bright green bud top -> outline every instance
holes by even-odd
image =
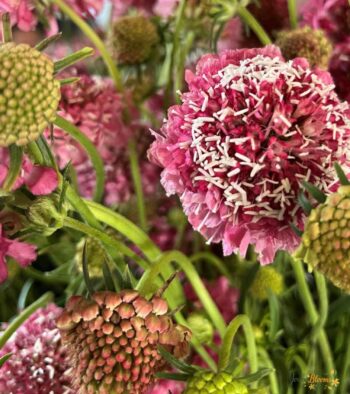
[[[183,394],[248,394],[247,386],[240,382],[234,380],[231,374],[223,372],[216,374],[212,372],[205,371],[201,371],[197,373],[188,381],[187,386]]]
[[[282,275],[274,268],[270,266],[260,267],[254,279],[250,290],[253,297],[261,301],[268,299],[269,290],[271,290],[274,294],[278,295],[282,293],[284,289],[284,283]]]
[[[159,42],[159,38],[156,26],[147,18],[138,14],[137,16],[126,16],[116,20],[111,29],[109,39],[109,45],[113,57],[118,63],[125,64],[137,64],[142,63],[149,59],[155,46]]]
[[[329,195],[325,203],[319,205],[314,209],[311,212],[306,223],[301,245],[296,253],[296,258],[302,258],[311,268],[315,268],[322,273],[332,282],[337,286],[345,291],[350,292],[350,186],[340,186],[337,192]]]
[[[332,46],[329,40],[323,31],[324,30],[315,30],[307,26],[299,29],[288,31],[283,31],[278,35],[276,43],[280,48],[284,57],[289,60],[299,57],[305,57],[309,62],[311,67],[317,66],[324,69],[327,69],[332,51]]]
[[[211,323],[205,316],[200,313],[193,313],[188,317],[187,322],[194,336],[198,339],[200,343],[205,344],[210,344],[212,341],[214,333],[214,329]]]
[[[0,44],[0,146],[7,146],[14,143],[19,146],[24,145],[36,139],[55,118],[60,98],[60,82],[54,79],[54,65],[52,60],[44,54],[26,44],[17,44],[11,43]]]

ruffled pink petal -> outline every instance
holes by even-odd
[[[32,263],[36,258],[37,256],[36,251],[36,247],[33,245],[15,240],[11,240],[9,246],[8,245],[7,255],[11,257],[17,261],[22,267],[25,267]]]
[[[25,178],[25,182],[30,191],[35,195],[44,195],[52,193],[56,189],[58,185],[58,177],[56,171],[52,168],[40,166],[33,166],[32,170],[27,174]]]

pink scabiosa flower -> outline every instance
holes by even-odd
[[[29,0],[0,0],[0,15],[6,12],[10,13],[11,21],[12,24],[17,26],[20,30],[28,32],[35,29],[38,21],[35,11],[34,3]]]
[[[185,212],[194,228],[202,234],[209,242],[222,242],[225,256],[238,251],[244,256],[249,244],[254,244],[262,264],[272,262],[276,251],[280,249],[292,251],[299,245],[299,239],[290,228],[290,222],[302,227],[304,216],[297,202],[301,181],[307,180],[328,192],[335,179],[333,165],[336,160],[343,163],[348,171],[347,152],[349,148],[350,125],[348,104],[340,102],[335,92],[330,74],[320,70],[311,71],[306,60],[299,58],[285,63],[278,48],[271,45],[261,49],[227,51],[219,55],[205,55],[198,63],[196,73],[187,72],[186,77],[189,87],[189,92],[182,94],[182,104],[169,108],[168,118],[149,151],[149,158],[164,168],[161,177],[161,181],[168,195],[179,194]]]
[[[22,164],[22,170],[14,185],[13,189],[16,189],[25,184],[32,194],[37,195],[44,195],[52,193],[58,187],[58,177],[56,171],[52,168],[36,165],[31,162],[28,157],[25,157]],[[8,172],[9,160],[8,152],[6,148],[0,148],[0,187],[6,178]]]
[[[136,8],[141,11],[149,15],[158,15],[164,18],[171,16],[179,0],[113,0],[114,11],[114,15],[119,16],[125,14],[132,7]]]
[[[148,394],[169,394],[167,393],[176,394],[181,394],[185,388],[185,383],[177,381],[167,380],[161,380],[146,393]]]
[[[53,304],[37,310],[16,332],[0,352],[0,356],[9,353],[13,353],[6,363],[0,368],[0,393],[23,394],[73,394],[73,392],[69,387],[70,381],[66,373],[67,368],[66,357],[66,351],[62,348],[60,334],[55,325],[55,320],[61,312],[60,308]]]
[[[338,42],[344,39],[350,35],[350,8],[347,0],[309,0],[305,1],[301,9],[301,13],[304,23],[316,29],[321,29],[325,30],[328,36],[336,42]]]
[[[138,131],[144,131],[138,120],[138,115],[133,108],[128,99],[116,92],[112,82],[108,79],[90,77],[86,74],[81,74],[79,82],[62,87],[62,96],[59,109],[63,116],[77,126],[95,145],[105,164],[106,183],[105,188],[105,203],[111,205],[128,201],[133,192],[127,153],[127,145],[130,138],[136,136]],[[85,152],[79,144],[59,128],[54,128],[53,148],[61,169],[70,161],[76,172],[80,191],[83,196],[91,198],[95,183],[95,174],[92,165]],[[144,158],[140,163],[146,193],[153,193],[157,184],[158,169]],[[125,121],[123,111],[127,108],[131,114],[131,119],[137,119],[127,125]]]
[[[335,47],[330,61],[329,70],[334,80],[336,86],[336,90],[340,98],[346,100],[350,103],[350,39],[350,35],[349,38]]]

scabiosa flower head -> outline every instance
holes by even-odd
[[[18,262],[22,267],[25,267],[32,263],[36,258],[36,250],[35,246],[24,242],[13,239],[8,238],[4,231],[2,223],[0,221],[0,283],[4,282],[7,278],[8,274],[6,262],[6,258],[8,257],[12,258]]]
[[[301,13],[304,23],[316,29],[323,29],[332,40],[338,42],[346,38],[350,33],[350,8],[347,0],[309,0],[305,1],[301,9]]]
[[[105,291],[93,294],[92,299],[88,300],[78,296],[72,297],[68,303],[64,312],[57,320],[57,324],[61,331],[63,340],[67,345],[72,370],[73,384],[79,394],[106,394],[111,392],[120,393],[140,394],[145,392],[155,379],[155,373],[163,369],[165,364],[158,350],[159,345],[163,346],[176,357],[184,357],[188,352],[190,333],[186,328],[173,323],[170,317],[166,315],[168,308],[167,303],[159,297],[155,296],[149,301],[133,290],[125,290],[117,294]]]
[[[129,64],[135,64],[142,63],[150,58],[151,55],[155,46],[159,40],[157,29],[151,20],[144,16],[140,15],[133,16],[127,16],[117,19],[113,24],[109,36],[109,46],[111,50],[111,54],[118,63]]]
[[[262,301],[268,299],[269,291],[276,295],[280,295],[284,289],[284,282],[283,277],[274,267],[268,266],[266,267],[261,267],[258,271],[254,279],[250,290],[253,298]]]
[[[212,282],[204,281],[206,287],[208,291],[212,297],[215,301],[226,322],[230,322],[236,315],[238,310],[239,290],[235,288],[232,288],[227,278],[222,276]],[[185,290],[186,298],[190,301],[194,302],[196,307],[200,309],[200,304],[198,304],[198,300],[196,295],[192,288],[189,284],[185,284]]]
[[[315,30],[306,25],[305,27],[294,30],[284,31],[278,33],[277,38],[276,45],[280,47],[282,53],[285,59],[290,60],[298,57],[302,57],[306,58],[312,67],[317,66],[324,69],[327,69],[332,51],[332,46],[329,40],[323,30]]]
[[[106,179],[104,201],[108,206],[128,201],[133,192],[131,179],[129,172],[127,149],[128,140],[132,137],[136,137],[138,131],[144,131],[138,120],[138,115],[128,98],[122,96],[116,92],[111,80],[90,76],[81,72],[80,79],[76,84],[62,86],[62,97],[59,107],[60,113],[78,127],[94,144],[104,162]],[[76,141],[56,126],[53,133],[53,149],[61,169],[70,161],[77,174],[78,185],[80,194],[91,199],[95,185],[95,173],[86,153]],[[144,188],[146,194],[154,192],[157,184],[158,169],[146,160],[141,159],[140,164],[143,176]],[[137,119],[127,125],[124,119],[123,113],[126,108],[130,111],[131,119]],[[140,141],[140,156],[141,158],[144,143]],[[50,140],[50,131],[45,134]]]
[[[350,37],[343,42],[336,45],[333,52],[329,66],[329,70],[333,78],[336,88],[336,90],[340,98],[346,100],[350,102],[350,43]]]
[[[11,339],[7,343],[1,351],[0,356],[10,352],[13,354],[0,369],[0,393],[22,394],[26,393],[35,394],[73,394],[69,387],[70,380],[67,374],[66,352],[62,346],[59,330],[55,327],[55,320],[62,311],[56,305],[52,304],[38,310],[19,328]]]
[[[340,186],[336,192],[329,195],[325,203],[318,205],[310,214],[305,225],[305,230],[302,237],[302,243],[297,252],[296,256],[303,259],[310,267],[316,269],[322,273],[332,282],[337,286],[350,293],[350,186]]]
[[[52,60],[44,54],[26,44],[5,43],[0,46],[0,67],[1,71],[0,80],[0,146],[7,146],[13,143],[20,145],[24,145],[31,141],[35,140],[55,118],[58,105],[60,98],[60,85],[59,81],[54,79],[54,65]]]
[[[299,239],[290,228],[290,221],[301,227],[304,217],[297,201],[301,181],[306,180],[318,185],[327,192],[334,179],[333,162],[346,162],[345,153],[349,147],[350,125],[348,103],[339,103],[330,74],[320,70],[310,71],[307,60],[300,58],[285,63],[278,48],[272,45],[261,49],[226,51],[219,55],[206,55],[198,62],[196,74],[187,71],[186,78],[189,85],[189,92],[182,94],[182,104],[169,108],[168,119],[148,152],[151,160],[163,167],[161,181],[168,195],[178,194],[191,224],[210,242],[222,242],[225,256],[238,251],[244,256],[249,244],[254,244],[263,264],[272,262],[276,251],[280,249],[292,251],[299,245]]]
[[[248,394],[248,389],[246,385],[238,381],[234,380],[231,374],[225,372],[221,372],[216,374],[212,372],[205,371],[201,371],[197,373],[188,381],[187,386],[183,394],[217,394],[221,393],[240,394]]]

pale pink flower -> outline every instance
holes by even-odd
[[[159,172],[158,168],[141,157],[144,153],[146,144],[143,140],[147,135],[145,128],[140,122],[137,112],[128,98],[117,93],[111,80],[98,77],[91,77],[86,74],[81,74],[79,82],[71,85],[63,86],[61,90],[62,96],[59,108],[60,114],[78,127],[93,143],[97,149],[104,163],[106,179],[104,200],[107,205],[113,205],[128,201],[133,193],[133,186],[130,172],[127,146],[131,137],[141,140],[139,146],[141,172],[144,184],[144,190],[146,194],[153,194],[156,188]],[[53,149],[57,158],[60,168],[64,168],[70,161],[76,172],[80,192],[84,197],[91,198],[95,185],[95,174],[92,164],[81,145],[59,128],[55,127],[53,134]],[[124,117],[127,108],[131,122],[127,124]],[[45,134],[50,140],[50,131]]]
[[[3,225],[0,221],[0,283],[4,282],[7,279],[8,275],[6,260],[7,257],[13,258],[15,260],[23,267],[25,267],[32,263],[36,258],[36,247],[33,245],[13,239],[9,239],[4,232]]]
[[[303,6],[301,8],[301,13],[304,23],[316,29],[323,29],[331,39],[332,38],[336,42],[346,39],[350,34],[350,9],[348,0],[309,0],[304,2]]]
[[[277,250],[293,251],[299,245],[299,239],[289,226],[291,222],[302,227],[304,216],[297,200],[302,181],[306,180],[318,186],[327,193],[335,178],[333,164],[337,161],[343,164],[346,172],[349,164],[345,154],[349,148],[350,125],[348,104],[340,102],[335,92],[330,74],[320,70],[310,70],[306,60],[299,58],[289,62],[284,61],[278,48],[269,46],[261,49],[227,51],[219,55],[205,55],[198,63],[196,73],[187,72],[186,79],[190,90],[182,95],[182,104],[169,108],[168,118],[149,151],[150,159],[164,168],[161,177],[161,181],[168,195],[176,194],[180,196],[184,211],[193,227],[210,242],[222,242],[225,256],[238,251],[245,256],[249,244],[254,244],[262,264],[271,263]]]
[[[22,169],[13,187],[13,191],[25,184],[32,194],[37,195],[44,195],[52,193],[58,187],[58,177],[56,171],[52,168],[33,164],[26,155],[22,163]],[[4,148],[0,148],[0,185],[1,187],[8,173],[9,161],[8,150]]]
[[[46,307],[38,310],[20,327],[0,352],[0,356],[11,352],[13,354],[0,369],[0,392],[10,394],[73,394],[73,390],[69,388],[70,380],[67,374],[66,350],[62,347],[60,334],[55,324],[55,320],[61,314],[61,308],[51,304]]]
[[[6,12],[10,13],[10,16],[12,25],[16,25],[20,30],[28,32],[35,29],[38,21],[35,11],[34,3],[28,0],[0,0],[0,15]]]
[[[178,3],[178,0],[113,0],[112,2],[114,7],[113,12],[116,17],[120,16],[127,13],[130,8],[135,8],[144,13],[148,15],[158,15],[164,18],[166,18],[173,15],[175,9]]]

